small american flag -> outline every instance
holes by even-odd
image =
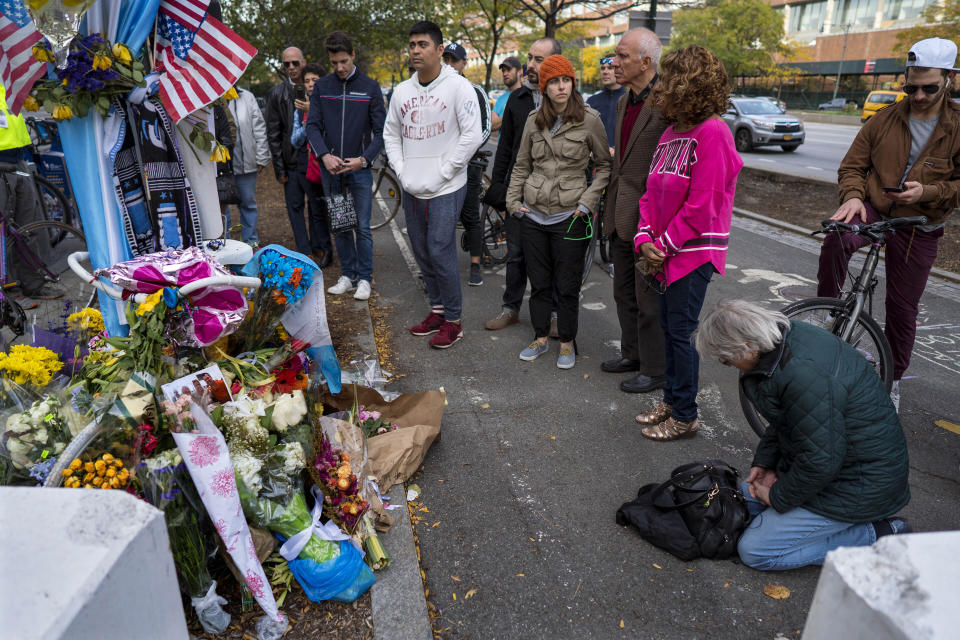
[[[257,50],[218,20],[206,14],[209,0],[163,0],[160,6],[157,30],[158,57],[157,68],[164,72],[160,80],[160,98],[174,122],[178,122],[188,114],[206,106],[230,89],[243,74]]]
[[[34,85],[46,72],[46,64],[34,59],[31,48],[43,39],[36,29],[21,0],[0,0],[0,80],[6,91],[8,105],[12,113],[19,113],[25,99]]]

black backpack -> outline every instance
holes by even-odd
[[[636,499],[621,506],[616,515],[616,523],[622,526],[632,525],[637,528],[642,538],[685,561],[697,558],[725,559],[737,553],[737,544],[750,519],[745,499],[739,488],[739,475],[736,469],[719,460],[708,460],[680,466],[673,471],[669,480],[661,484],[649,484],[640,488]]]

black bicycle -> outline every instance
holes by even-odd
[[[585,283],[592,268],[595,263],[602,267],[611,278],[614,276],[614,267],[609,257],[608,246],[608,236],[601,233],[601,229],[606,198],[606,191],[604,191],[599,201],[596,212],[590,215],[590,220],[592,231],[584,261],[584,267],[582,275],[582,283]]]
[[[470,166],[481,168],[482,180],[482,187],[479,197],[480,215],[483,241],[481,251],[481,263],[484,267],[489,268],[505,262],[507,257],[507,248],[505,224],[506,220],[505,213],[483,202],[491,181],[486,172],[492,152],[482,150],[477,152],[469,162]],[[461,236],[461,248],[465,251],[469,251],[469,243],[465,229]]]
[[[878,283],[875,273],[879,260],[881,249],[886,245],[886,235],[900,228],[927,224],[927,219],[921,216],[883,220],[869,224],[850,224],[829,220],[822,221],[822,229],[812,232],[811,235],[831,233],[853,233],[870,240],[870,247],[863,266],[849,291],[838,298],[819,297],[801,300],[789,305],[782,310],[787,317],[809,323],[829,331],[856,348],[867,360],[881,378],[889,393],[893,383],[893,359],[890,346],[881,326],[873,317],[873,295]],[[739,392],[742,410],[750,426],[761,437],[768,425],[752,405],[740,386]]]

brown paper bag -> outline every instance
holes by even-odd
[[[402,395],[390,402],[385,401],[375,390],[363,386],[345,385],[339,394],[326,396],[323,402],[340,410],[349,411],[356,405],[381,412],[383,418],[398,425],[398,430],[367,439],[367,468],[369,473],[375,476],[382,491],[387,491],[393,484],[405,482],[416,472],[432,443],[440,439],[442,417],[445,404],[445,391],[428,391]]]

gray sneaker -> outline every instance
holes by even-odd
[[[549,344],[541,344],[539,341],[535,340],[519,354],[519,359],[526,361],[534,361],[541,355],[545,353],[549,350]]]
[[[895,380],[892,385],[890,393],[890,397],[893,404],[897,413],[899,414],[900,396],[900,390],[899,388],[900,380]]]
[[[557,361],[557,367],[561,369],[570,369],[574,367],[576,359],[573,347],[565,346],[560,349]]]

